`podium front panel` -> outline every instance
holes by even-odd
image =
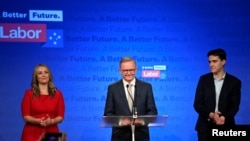
[[[155,115],[146,115],[142,116],[139,116],[135,119],[139,119],[143,121],[146,126],[165,126],[166,122],[168,118],[168,115],[157,116]],[[132,116],[103,116],[100,126],[101,127],[108,127],[106,128],[115,127],[120,127],[119,123],[121,123],[119,122],[126,119],[127,120],[131,120],[132,122],[133,118]]]

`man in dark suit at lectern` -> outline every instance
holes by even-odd
[[[196,91],[194,102],[194,110],[198,113],[198,117],[197,122],[195,128],[198,134],[198,141],[207,141],[211,135],[211,129],[225,127],[230,127],[235,125],[235,116],[239,109],[241,94],[241,81],[237,78],[227,72],[224,68],[226,61],[226,52],[222,49],[219,48],[209,51],[207,55],[211,73],[203,74],[200,78],[197,86]]]
[[[104,116],[131,116],[135,114],[142,115],[156,115],[158,114],[155,102],[152,88],[151,84],[140,80],[135,77],[136,69],[136,63],[134,59],[130,57],[123,57],[120,61],[120,66],[119,70],[122,76],[122,79],[109,85],[108,88],[105,107],[104,112]],[[119,123],[120,127],[112,127],[112,134],[111,141],[132,141],[131,121],[127,120],[128,121],[124,120]],[[134,137],[135,141],[150,141],[149,130],[148,126],[143,126],[143,122],[139,120],[135,120],[135,124],[140,126],[135,126],[134,133]]]

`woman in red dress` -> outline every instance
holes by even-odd
[[[22,134],[21,141],[37,141],[41,135],[45,132],[59,132],[59,129],[57,125],[63,121],[65,109],[64,99],[61,91],[56,88],[53,83],[52,74],[50,70],[46,64],[40,64],[35,67],[32,78],[31,85],[32,88],[26,90],[21,104],[21,110],[23,118],[25,123]]]

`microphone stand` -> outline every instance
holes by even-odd
[[[133,120],[131,125],[132,135],[132,141],[135,141],[135,121],[137,117],[137,110],[135,106],[133,105],[132,111],[133,115],[132,118],[133,116]]]
[[[135,121],[138,116],[137,114],[136,101],[135,103],[136,99],[136,87],[135,85],[134,96],[134,100],[132,97],[129,91],[128,90],[128,95],[129,93],[131,100],[132,98],[133,103],[132,112],[133,115],[132,116],[133,120],[131,125],[132,137],[132,141],[135,141]],[[127,85],[127,89],[129,86],[130,85]]]

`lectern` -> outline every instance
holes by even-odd
[[[135,141],[135,137],[134,134],[135,130],[135,126],[143,126],[156,127],[165,126],[166,122],[168,118],[168,115],[163,115],[159,116],[153,115],[145,115],[143,116],[137,116],[137,118],[135,118],[132,116],[103,116],[101,122],[100,127],[105,128],[117,127],[121,127],[122,125],[121,126],[122,121],[127,120],[131,121],[131,123],[134,123],[135,120],[140,120],[143,124],[141,125],[131,124],[132,136],[132,141]]]

